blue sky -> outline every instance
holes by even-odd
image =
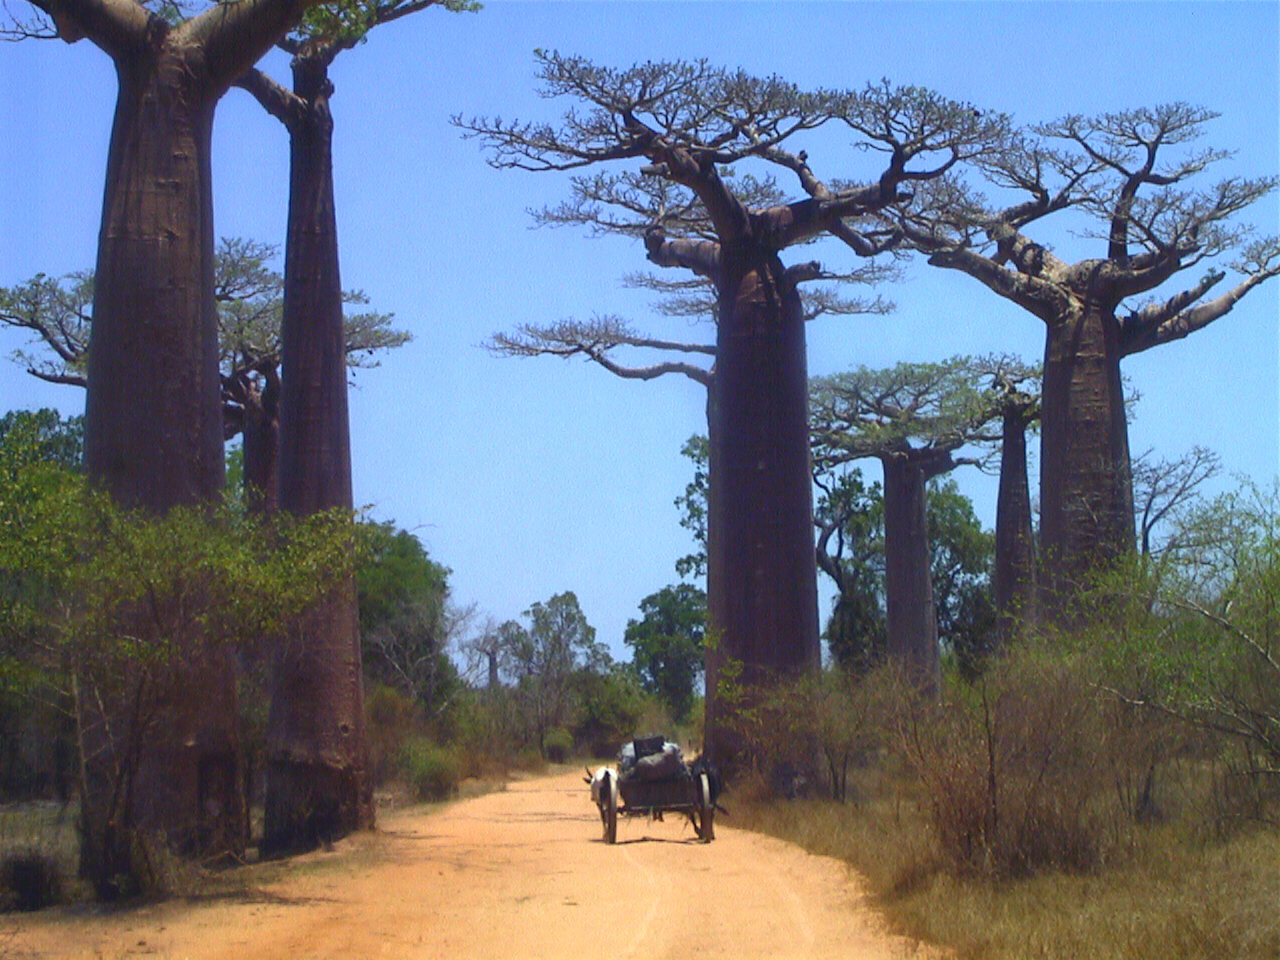
[[[663,337],[709,341],[710,327],[657,317],[646,294],[621,287],[622,274],[646,268],[640,245],[620,238],[590,238],[572,229],[532,229],[527,212],[565,196],[565,176],[492,170],[448,122],[452,114],[553,119],[566,105],[536,96],[532,50],[547,47],[619,67],[644,59],[695,58],[785,77],[805,86],[856,87],[877,79],[925,85],[1026,122],[1182,100],[1221,111],[1205,141],[1237,152],[1218,172],[1256,175],[1280,171],[1280,5],[1268,2],[730,2],[566,2],[491,0],[480,13],[459,15],[430,10],[382,28],[335,64],[336,169],[344,286],[366,290],[374,308],[393,312],[416,339],[357,377],[351,401],[356,501],[419,535],[433,557],[452,568],[455,597],[503,620],[562,590],[575,590],[600,638],[622,655],[621,633],[642,597],[676,580],[673,562],[690,548],[672,502],[690,477],[679,446],[704,425],[702,388],[683,379],[625,382],[583,362],[495,359],[478,346],[491,334],[515,324],[614,312]],[[0,285],[92,266],[115,84],[108,58],[87,43],[27,42],[0,45]],[[1126,373],[1142,396],[1132,426],[1132,447],[1172,457],[1199,443],[1219,451],[1228,471],[1268,482],[1278,471],[1280,281],[1271,281],[1211,328],[1128,361]],[[991,296],[970,279],[918,265],[884,294],[899,305],[893,316],[819,319],[809,327],[811,373],[994,350],[1040,358],[1040,322]],[[231,91],[218,109],[214,165],[217,233],[279,243],[284,231],[287,146],[282,129],[240,91]],[[11,364],[0,373],[0,410],[45,405],[80,413],[84,398],[72,389],[41,385]],[[820,176],[857,176],[867,161],[836,138],[815,136],[807,148]],[[994,482],[963,471],[957,477],[990,524]],[[1275,197],[1254,206],[1250,220],[1271,233],[1280,221]],[[843,247],[816,247],[813,253],[834,269],[849,264]],[[1064,233],[1053,238],[1062,250],[1088,256],[1088,242]],[[20,336],[0,330],[0,354],[22,345]],[[284,81],[288,63],[273,56],[266,68]]]

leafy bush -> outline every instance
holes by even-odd
[[[367,722],[366,732],[368,744],[370,772],[375,785],[386,781],[410,738],[414,735],[417,712],[411,700],[400,691],[390,686],[375,682],[369,684],[366,692],[365,707]]]
[[[400,752],[400,771],[418,799],[428,801],[443,801],[457,792],[461,777],[461,762],[455,751],[419,737],[407,741]]]
[[[826,670],[821,675],[751,691],[735,720],[737,729],[760,764],[771,771],[790,770],[807,778],[805,758],[816,757],[821,769],[811,772],[823,781],[829,798],[839,801],[852,799],[849,779],[851,770],[862,766],[884,744],[890,713],[901,686],[894,670],[885,665],[865,677],[838,668]],[[796,783],[776,785],[788,793],[798,792]]]
[[[548,732],[544,738],[542,746],[543,754],[548,761],[555,763],[564,763],[568,761],[573,749],[573,737],[566,728],[557,728]]]
[[[634,734],[641,716],[645,713],[648,698],[633,675],[627,669],[615,667],[605,674],[586,670],[578,671],[572,678],[572,689],[577,701],[577,719],[572,728],[572,742],[596,757],[611,757],[624,741]],[[548,760],[555,760],[550,754],[546,753]]]
[[[1117,715],[1072,662],[1024,650],[999,665],[973,685],[954,684],[941,704],[915,704],[903,712],[898,732],[900,746],[929,798],[931,824],[942,854],[954,872],[998,876],[1023,875],[1047,868],[1086,870],[1096,866],[1129,837],[1133,818],[1118,787],[1148,773],[1149,753],[1135,746]]]

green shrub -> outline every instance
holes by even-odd
[[[417,712],[412,701],[396,688],[372,681],[367,688],[365,705],[371,773],[375,784],[383,784],[391,774],[406,745],[414,735],[417,722]]]
[[[543,739],[543,754],[548,761],[555,763],[566,763],[573,749],[574,742],[572,736],[566,728],[555,728],[547,733]]]
[[[447,799],[457,792],[460,780],[461,762],[456,752],[436,744],[424,738],[412,738],[405,743],[400,754],[400,766],[402,774],[418,799],[428,801],[439,801]]]

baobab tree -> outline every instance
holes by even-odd
[[[1013,197],[1014,203],[999,208],[957,175],[921,186],[911,207],[900,210],[894,225],[933,265],[962,272],[1040,319],[1045,325],[1040,493],[1041,533],[1049,621],[1066,623],[1070,597],[1093,568],[1134,550],[1134,514],[1127,426],[1120,368],[1124,357],[1188,336],[1227,314],[1241,298],[1280,271],[1280,239],[1255,239],[1238,215],[1277,187],[1277,177],[1231,177],[1197,188],[1195,179],[1229,154],[1222,150],[1189,148],[1217,114],[1183,102],[1087,117],[1073,114],[1035,127],[974,166],[987,185]],[[1071,262],[1030,232],[1048,218],[1073,212],[1096,222],[1100,256]],[[1204,267],[1202,278],[1170,293],[1167,287],[1181,272]],[[1241,276],[1235,285],[1210,298],[1230,268]]]
[[[281,354],[282,274],[269,265],[279,252],[274,245],[241,238],[223,238],[216,249],[214,290],[217,309],[224,440],[243,437],[245,501],[253,508],[270,512],[277,505],[278,415]],[[30,375],[49,383],[85,388],[92,327],[93,271],[81,271],[59,278],[40,275],[0,291],[0,325],[28,331],[40,350],[17,349],[9,357]],[[392,313],[346,310],[344,318],[346,363],[349,373],[378,366],[377,353],[409,342],[410,334],[394,327]],[[367,305],[368,297],[359,290],[342,293],[347,307]]]
[[[812,389],[813,435],[816,462],[824,469],[864,457],[880,460],[883,470],[887,655],[901,664],[923,694],[935,694],[940,680],[937,619],[932,586],[925,492],[928,481],[963,465],[982,465],[987,455],[958,456],[962,449],[999,440],[991,425],[1000,416],[991,396],[976,384],[973,360],[961,357],[936,364],[900,364],[885,370],[856,369],[844,374],[814,378]]]
[[[997,497],[995,560],[992,582],[996,614],[996,649],[1035,626],[1038,620],[1038,596],[1037,549],[1032,521],[1032,510],[1027,462],[1027,431],[1039,420],[1041,371],[1038,366],[1027,365],[1010,356],[995,355],[975,360],[975,375],[988,380],[1001,423],[999,479]]]
[[[213,277],[214,232],[212,219],[211,136],[215,106],[229,86],[299,20],[313,0],[253,0],[216,4],[176,23],[132,0],[30,0],[31,20],[10,25],[10,32],[94,43],[114,62],[118,94],[108,155],[93,304],[94,340],[87,371],[85,464],[91,481],[124,505],[162,513],[175,506],[203,503],[222,495],[224,468]],[[108,797],[82,797],[84,870],[99,879],[133,871],[135,829],[165,834],[175,847],[195,850],[213,843],[238,852],[244,841],[245,816],[233,665],[227,651],[209,653],[201,662],[174,665],[158,709],[165,735],[148,743],[142,755],[125,830],[101,821]],[[86,763],[111,765],[109,753],[87,750]],[[127,693],[118,708],[105,711],[127,725]],[[106,767],[90,783],[110,783],[111,771]]]
[[[711,407],[710,567],[724,571],[723,589],[709,599],[708,748],[722,761],[733,751],[721,724],[719,682],[723,666],[736,660],[747,686],[817,668],[819,650],[807,401],[807,361],[799,285],[824,274],[818,262],[783,265],[781,251],[821,236],[837,237],[861,257],[886,249],[875,229],[853,230],[848,224],[909,198],[908,186],[941,176],[959,160],[979,154],[999,134],[1003,123],[923,89],[874,85],[857,92],[806,93],[776,77],[758,78],[696,62],[651,62],[618,71],[555,52],[537,52],[544,95],[576,98],[560,124],[459,118],[457,124],[488,147],[494,167],[547,172],[623,166],[572,177],[570,201],[543,212],[542,219],[640,239],[652,264],[689,271],[714,285],[717,321],[714,401]],[[791,148],[796,139],[827,123],[841,123],[871,155],[886,158],[862,183],[836,185],[816,176],[805,150]],[[784,173],[800,197],[790,200],[772,178],[738,172],[737,163]]]
[[[454,9],[474,9],[475,4],[432,0],[364,0],[315,8],[297,28],[276,42],[291,57],[292,89],[286,89],[255,67],[237,80],[289,131],[290,171],[282,339],[280,506],[298,516],[353,507],[343,314],[332,152],[334,123],[330,103],[335,89],[328,72],[336,56],[360,43],[371,28],[439,4]],[[273,659],[271,708],[267,728],[267,790],[262,849],[267,853],[306,849],[373,823],[372,783],[367,770],[358,615],[354,580],[336,585],[276,651]]]

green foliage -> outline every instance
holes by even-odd
[[[431,560],[418,538],[407,531],[396,529],[393,523],[363,523],[358,526],[363,548],[356,574],[361,632],[367,672],[382,682],[397,685],[437,717],[445,710],[460,687],[459,675],[444,651],[459,622],[449,605],[448,568]]]
[[[430,6],[437,6],[452,12],[472,12],[480,10],[483,5],[475,0],[341,0],[343,1],[316,5],[307,9],[299,26],[291,35],[290,42],[304,48],[307,42],[333,44],[339,49],[352,47],[365,41],[368,32],[374,27]]]
[[[595,630],[587,621],[573,592],[567,591],[553,596],[547,601],[534,603],[524,614],[528,627],[510,620],[499,627],[497,641],[504,672],[515,681],[514,697],[523,730],[522,740],[540,749],[548,730],[569,724],[573,708],[572,685],[574,676],[580,671],[599,674],[609,670],[611,660],[606,649],[595,638]]]
[[[363,523],[359,525],[363,556],[356,573],[362,629],[373,630],[394,619],[405,607],[423,599],[431,599],[442,605],[448,590],[447,580],[450,569],[431,560],[418,538],[408,531],[396,528],[393,522],[380,523]]]
[[[986,363],[969,357],[955,357],[939,363],[901,363],[886,369],[857,368],[846,373],[814,378],[811,383],[812,428],[819,461],[835,463],[844,460],[886,455],[909,446],[938,451],[956,450],[967,444],[999,439],[998,427],[993,434],[988,426],[998,417],[999,405],[993,392],[983,385]]]
[[[693,535],[697,549],[676,562],[677,573],[683,578],[696,578],[705,577],[707,573],[707,513],[709,489],[709,442],[707,436],[693,435],[681,447],[681,455],[691,460],[694,467],[694,476],[681,496],[676,498],[675,505],[681,512],[680,525]]]
[[[542,753],[547,760],[553,763],[563,763],[567,762],[572,752],[574,744],[574,737],[566,728],[558,727],[547,732],[542,739]]]
[[[697,680],[703,669],[707,606],[706,593],[689,584],[679,584],[666,587],[642,600],[640,604],[642,619],[628,621],[623,641],[633,649],[633,663],[645,690],[658,696],[666,706],[673,721],[681,723],[686,720],[693,702]]]
[[[54,409],[44,408],[36,411],[10,411],[0,418],[0,444],[5,444],[11,435],[14,443],[27,447],[31,458],[59,465],[73,471],[78,471],[83,469],[84,416],[61,417]]]
[[[976,675],[991,652],[995,628],[995,613],[991,579],[995,549],[994,534],[981,526],[969,498],[961,494],[955,481],[950,478],[942,478],[931,483],[927,492],[926,507],[931,549],[931,572],[940,641],[954,654],[962,671],[971,676]]]
[[[94,882],[101,892],[142,889],[162,880],[155,845],[136,830],[131,791],[144,752],[165,735],[166,706],[188,698],[193,668],[241,652],[251,659],[256,648],[282,634],[299,614],[352,572],[354,533],[350,517],[340,511],[297,519],[284,514],[264,521],[227,506],[179,507],[162,516],[122,509],[88,488],[82,475],[43,459],[37,436],[11,430],[0,445],[0,678],[5,704],[33,712],[39,704],[64,710],[75,718],[77,743],[92,743],[93,752],[82,757],[80,792],[84,841]]]
[[[402,773],[417,799],[427,801],[441,801],[447,799],[457,792],[461,777],[461,763],[456,752],[422,737],[409,739],[402,749],[399,764]]]
[[[822,492],[815,506],[815,522],[819,530],[818,548],[819,566],[836,584],[838,590],[824,636],[833,659],[846,670],[864,674],[881,659],[886,648],[884,600],[884,507],[880,484],[865,485],[859,468],[821,473],[814,479]]]
[[[862,674],[879,662],[885,650],[883,497],[879,483],[866,486],[859,470],[823,473],[816,478],[823,492],[816,505],[821,568],[836,582],[838,590],[825,635],[833,658],[844,668]],[[940,640],[953,654],[962,670],[974,674],[988,653],[995,622],[990,580],[994,555],[994,534],[983,529],[970,501],[949,477],[930,482],[926,492],[926,510],[930,539],[931,569]]]
[[[1180,719],[1225,738],[1239,750],[1246,778],[1257,785],[1256,816],[1280,800],[1280,490],[1247,485],[1191,512],[1174,541],[1182,545],[1164,552],[1158,560],[1138,556],[1100,573],[1078,601],[1092,610],[1105,609],[1110,616],[1068,640],[1097,653],[1100,684],[1128,703]]]
[[[572,728],[573,738],[576,744],[588,750],[593,757],[604,758],[614,756],[623,742],[633,736],[647,705],[646,699],[632,672],[624,667],[615,665],[606,671],[581,670],[572,675],[571,688],[575,703],[575,718]]]

